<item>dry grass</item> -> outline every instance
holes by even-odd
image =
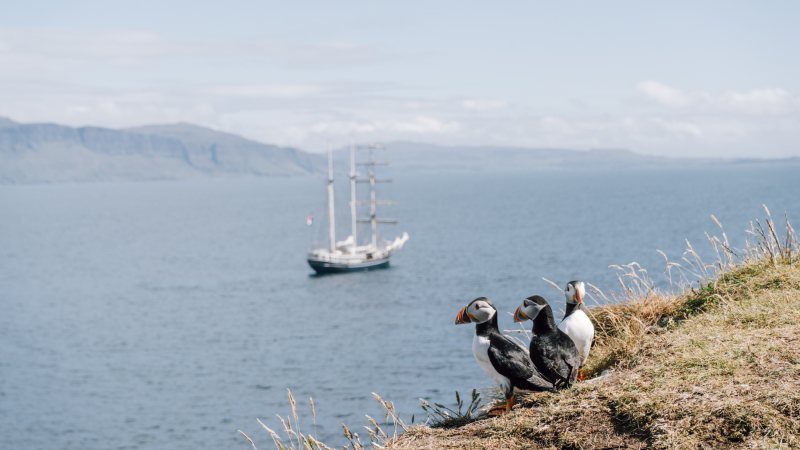
[[[676,313],[680,307],[681,296],[657,291],[647,282],[638,277],[635,284],[640,289],[634,290],[628,285],[626,290],[627,298],[610,300],[606,305],[587,309],[587,313],[595,326],[595,341],[584,371],[587,377],[597,377],[605,370],[613,367],[625,359],[648,333],[661,332],[673,325]],[[637,266],[626,266],[629,270],[628,274],[636,275]],[[592,288],[593,292],[601,294],[598,289]]]
[[[373,448],[382,448],[391,442],[398,441],[399,433],[406,432],[410,429],[398,416],[393,403],[384,401],[378,394],[372,393],[377,402],[385,408],[386,431],[371,417],[367,414],[366,418],[371,426],[364,426],[367,432],[369,440],[367,443],[362,442],[358,434],[348,429],[346,425],[342,424],[343,433],[350,443],[344,449],[363,450],[369,446]],[[287,389],[288,397],[292,412],[292,416],[287,416],[285,420],[279,414],[277,416],[282,425],[287,436],[288,443],[281,438],[279,434],[266,426],[259,418],[255,420],[268,432],[277,450],[334,450],[309,434],[303,434],[299,429],[299,418],[297,414],[296,402],[290,391]],[[313,399],[309,399],[316,435],[316,427],[315,420],[316,414]],[[253,440],[242,431],[238,430],[252,446],[254,450],[258,450]],[[393,430],[389,428],[389,421],[392,417]],[[473,392],[473,404],[476,399],[475,392]],[[291,420],[294,416],[294,426]],[[471,404],[468,410],[473,409]]]
[[[277,450],[334,450],[322,443],[318,441],[311,435],[301,433],[299,427],[299,419],[297,413],[296,401],[292,395],[290,390],[287,389],[288,397],[292,412],[292,416],[289,416],[285,419],[278,414],[277,416],[282,425],[287,436],[288,443],[283,441],[280,435],[265,425],[260,419],[256,419],[259,424],[265,429],[272,439]],[[316,429],[315,418],[316,416],[313,399],[310,398],[310,405],[315,431]],[[254,450],[258,450],[252,439],[242,431],[238,430],[239,433],[243,435],[252,446]],[[290,419],[294,417],[294,426]]]

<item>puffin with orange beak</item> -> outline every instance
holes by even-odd
[[[529,348],[530,352],[530,359],[545,379],[553,383],[556,388],[569,388],[575,383],[581,364],[581,359],[575,344],[569,336],[557,328],[553,316],[552,309],[544,298],[536,295],[525,299],[521,305],[514,313],[514,322],[519,323],[530,319],[533,323],[531,340]]]
[[[585,307],[583,301],[585,293],[585,287],[583,281],[570,281],[565,288],[566,304],[566,312],[564,317],[558,326],[558,328],[568,335],[574,342],[580,356],[581,361],[578,378],[579,380],[583,380],[582,367],[585,364],[589,354],[594,335],[594,326],[584,311]]]
[[[506,399],[506,404],[496,406],[490,411],[489,415],[501,415],[510,411],[514,403],[516,392],[546,391],[551,392],[557,392],[552,383],[543,378],[523,349],[502,335],[498,327],[497,310],[489,298],[481,297],[472,301],[458,313],[455,323],[460,324],[476,323],[476,330],[473,342],[473,353],[478,363],[487,375],[500,385]]]

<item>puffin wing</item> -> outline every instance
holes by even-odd
[[[571,338],[567,335],[559,330],[562,338],[561,361],[562,368],[564,371],[566,386],[572,386],[575,382],[579,373],[579,369],[582,365],[582,360],[578,351]]]
[[[556,392],[552,384],[541,376],[531,361],[528,355],[517,345],[500,336],[500,337],[492,339],[492,343],[487,352],[491,363],[497,372],[506,377],[511,381],[514,386],[520,389],[532,391],[547,391]]]
[[[558,351],[557,345],[553,345],[550,339],[533,338],[529,347],[530,353],[529,358],[542,377],[551,382],[557,386],[561,385],[564,381],[563,371],[561,367],[563,364],[561,352]]]
[[[558,388],[571,386],[574,382],[581,364],[580,356],[571,338],[561,331],[557,330],[547,339],[532,340],[530,348],[530,358],[543,377],[550,381]]]

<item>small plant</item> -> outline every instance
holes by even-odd
[[[346,450],[364,450],[368,445],[374,449],[384,447],[397,439],[399,430],[408,431],[408,427],[397,415],[393,403],[385,401],[374,392],[373,397],[386,409],[386,431],[383,430],[373,418],[367,415],[366,417],[372,426],[365,426],[370,438],[370,442],[366,444],[362,443],[357,433],[352,432],[342,423],[344,434],[351,446],[344,445]],[[295,399],[287,388],[289,400],[293,416],[287,416],[285,420],[279,415],[277,416],[283,426],[288,438],[288,443],[284,443],[278,433],[269,428],[260,419],[256,421],[270,434],[277,450],[333,450],[332,448],[316,440],[313,436],[302,434],[299,429],[299,419],[297,413]],[[243,431],[238,430],[250,443],[254,450],[258,450],[253,441]],[[314,401],[310,398],[310,404],[316,433]],[[394,430],[389,434],[389,417],[393,420]],[[296,421],[292,426],[291,417]]]
[[[278,417],[281,422],[288,437],[289,441],[288,445],[284,445],[279,435],[274,431],[268,427],[259,419],[257,419],[258,423],[269,433],[277,449],[282,450],[334,450],[323,443],[318,441],[313,437],[309,435],[303,435],[299,429],[299,420],[296,408],[296,403],[289,389],[287,389],[288,396],[295,422],[293,428],[290,416],[287,416],[285,421],[279,414]],[[310,398],[310,402],[315,429],[316,431],[314,401]],[[255,450],[257,450],[256,446],[252,440],[242,431],[238,430],[250,443]]]
[[[393,402],[387,402],[375,393],[372,393],[373,397],[385,408],[386,431],[383,430],[373,418],[368,415],[365,416],[370,423],[372,427],[364,426],[367,431],[370,438],[370,445],[373,449],[386,447],[398,438],[398,428],[404,432],[408,431],[408,426],[398,417]],[[345,424],[342,424],[343,431],[351,446],[344,445],[345,450],[363,450],[367,447],[360,439],[357,433],[350,431]],[[388,421],[391,416],[394,428],[391,434],[389,434],[389,425]]]
[[[764,206],[768,216],[764,219],[767,225],[767,230],[761,225],[760,221],[756,220],[757,226],[753,226],[751,221],[751,229],[747,232],[756,238],[756,242],[752,246],[748,241],[748,249],[753,256],[765,260],[775,268],[780,264],[790,265],[798,261],[800,254],[800,245],[796,234],[789,222],[787,213],[785,214],[786,226],[786,233],[783,238],[779,238],[777,234],[775,225],[771,218],[770,213],[765,204]]]
[[[375,420],[368,415],[366,417],[373,427],[364,427],[369,434],[371,443],[373,447],[383,447],[387,445],[393,440],[397,439],[398,435],[398,425],[403,432],[408,431],[408,426],[402,422],[396,412],[393,402],[386,402],[380,396],[373,392],[372,395],[386,410],[385,416],[387,432],[389,428],[388,420],[391,416],[393,420],[394,429],[391,436],[385,432],[380,427]],[[349,437],[354,450],[362,449],[363,447],[355,434],[356,441]],[[347,436],[348,432],[343,423],[343,427]]]
[[[478,410],[481,408],[480,399],[480,394],[473,388],[471,401],[466,410],[462,414],[462,408],[464,403],[457,391],[455,392],[458,408],[457,412],[441,404],[435,402],[433,407],[426,400],[419,398],[422,404],[422,408],[428,413],[428,421],[433,428],[452,428],[462,426],[482,418],[486,415]]]

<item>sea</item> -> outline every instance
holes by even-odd
[[[401,219],[398,225],[381,226],[382,236],[391,239],[405,231],[411,237],[385,270],[315,277],[304,259],[309,246],[327,236],[326,185],[315,177],[0,186],[0,449],[247,449],[252,446],[237,430],[245,432],[260,450],[274,448],[273,440],[257,419],[289,441],[277,416],[333,447],[345,444],[342,423],[366,439],[367,414],[384,424],[385,414],[372,392],[393,403],[402,421],[426,421],[420,398],[454,407],[456,390],[464,397],[492,385],[471,354],[474,325],[454,325],[456,314],[472,299],[486,295],[499,308],[501,329],[517,329],[509,315],[528,295],[543,295],[558,312],[564,305],[563,286],[572,279],[587,281],[611,298],[621,291],[618,266],[636,263],[637,273],[660,289],[675,289],[679,281],[694,281],[688,245],[708,265],[718,257],[706,234],[727,239],[732,247],[744,249],[752,221],[765,219],[768,207],[780,234],[785,230],[784,214],[800,225],[800,165],[754,164],[686,168],[514,173],[391,173],[394,183],[379,186],[378,198],[398,201],[396,206],[378,208],[378,216]],[[348,184],[339,176],[335,217],[339,240],[349,235]],[[667,260],[685,265],[684,278],[677,267],[665,274]],[[299,423],[294,423],[288,390],[295,400]]]

